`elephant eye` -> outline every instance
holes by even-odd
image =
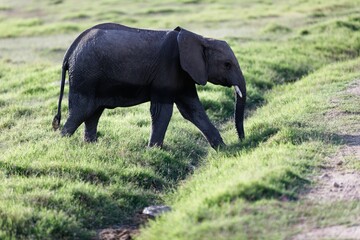
[[[229,70],[231,69],[231,63],[229,62],[225,62],[225,64],[224,64],[226,69]]]

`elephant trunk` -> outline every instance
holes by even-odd
[[[245,111],[246,95],[246,91],[245,84],[240,84],[240,86],[235,85],[236,104],[235,105],[235,125],[238,136],[241,141],[242,138],[243,140],[245,136],[244,129],[244,115]]]

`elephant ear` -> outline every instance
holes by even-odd
[[[174,30],[179,31],[177,39],[179,50],[181,68],[186,71],[197,84],[201,85],[205,85],[207,81],[208,77],[207,73],[206,66],[204,51],[204,43],[205,41],[203,37],[201,36],[186,30],[178,27]]]

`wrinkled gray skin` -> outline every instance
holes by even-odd
[[[157,31],[131,28],[113,23],[108,23],[95,26],[85,31],[75,40],[66,53],[63,62],[61,88],[58,108],[58,112],[53,121],[54,130],[59,128],[61,116],[61,102],[63,95],[66,71],[68,70],[70,87],[69,94],[69,116],[61,131],[62,136],[71,136],[81,124],[85,121],[85,141],[97,141],[97,127],[100,116],[105,108],[125,107],[132,106],[149,101],[151,102],[150,110],[152,122],[152,128],[149,146],[162,146],[165,134],[173,111],[173,106],[175,102],[183,117],[198,127],[214,149],[224,144],[219,132],[209,120],[198,98],[195,84],[204,85],[208,82],[228,87],[237,86],[240,91],[236,94],[235,123],[239,139],[244,138],[243,120],[246,95],[245,81],[236,57],[228,44],[224,41],[206,38],[179,27],[170,31]]]

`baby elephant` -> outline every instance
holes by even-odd
[[[58,111],[53,121],[53,126],[55,130],[59,128],[61,116],[61,103],[64,90],[66,70],[69,75],[69,116],[61,131],[62,136],[71,136],[81,124],[85,121],[85,141],[96,141],[98,121],[105,108],[127,107],[150,101],[150,110],[152,122],[152,128],[149,146],[162,146],[165,134],[173,111],[173,106],[175,102],[183,117],[198,127],[210,144],[215,149],[224,144],[219,132],[210,121],[201,104],[198,97],[195,84],[204,85],[208,82],[228,87],[234,86],[236,94],[235,121],[236,128],[239,138],[244,138],[244,130],[243,125],[246,96],[245,80],[237,60],[229,45],[224,41],[206,38],[179,27],[168,31],[149,30],[132,28],[112,23],[105,23],[93,27],[80,34],[72,44],[65,54],[62,67],[62,75]]]

